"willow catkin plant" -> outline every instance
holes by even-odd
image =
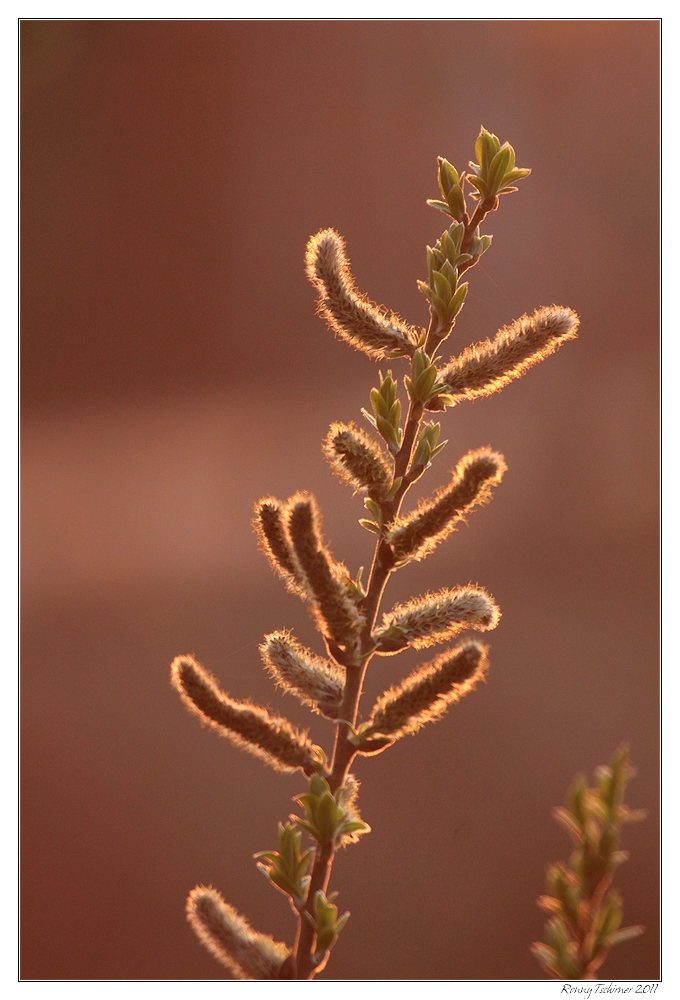
[[[333,747],[328,753],[292,724],[251,703],[234,701],[192,656],[177,657],[172,666],[172,682],[189,710],[236,745],[281,771],[302,771],[308,778],[308,789],[295,799],[303,814],[278,827],[278,849],[257,854],[258,866],[273,886],[287,896],[296,919],[292,944],[281,944],[253,930],[214,888],[198,886],[188,897],[187,917],[202,942],[237,979],[311,979],[322,970],[349,914],[340,915],[328,886],[336,852],[371,830],[357,812],[358,783],[350,769],[357,755],[374,755],[443,716],[449,706],[474,689],[488,671],[487,647],[473,638],[462,639],[385,691],[361,722],[359,712],[365,674],[373,655],[389,656],[457,638],[463,630],[493,630],[501,615],[491,595],[473,584],[423,595],[378,616],[386,584],[393,571],[432,552],[474,508],[488,501],[507,468],[502,455],[484,447],[458,460],[448,484],[406,514],[401,511],[406,494],[444,448],[439,423],[423,417],[497,391],[576,336],[579,319],[569,308],[552,305],[520,318],[495,335],[445,362],[439,352],[463,308],[469,284],[460,280],[489,248],[493,237],[479,233],[484,220],[531,170],[516,167],[513,147],[482,128],[468,172],[459,172],[443,157],[437,161],[441,199],[427,202],[448,216],[447,228],[427,251],[427,280],[417,282],[430,307],[428,329],[414,327],[357,291],[341,236],[329,228],[310,239],[306,255],[307,274],[318,294],[318,311],[336,335],[373,359],[406,360],[408,408],[403,420],[397,378],[388,370],[370,394],[371,411],[363,410],[370,433],[353,424],[332,423],[322,448],[332,470],[356,492],[362,492],[368,515],[358,522],[376,537],[371,569],[365,583],[335,560],[323,539],[320,513],[314,496],[301,492],[284,502],[268,496],[256,504],[253,526],[262,550],[289,590],[307,602],[326,649],[324,657],[304,647],[285,629],[266,635],[259,652],[274,684],[332,723]],[[477,203],[469,215],[466,187]],[[302,850],[302,834],[308,835],[312,846]]]
[[[616,868],[629,858],[628,852],[620,850],[621,827],[625,823],[645,819],[645,811],[628,809],[623,800],[628,782],[636,773],[629,761],[627,745],[621,745],[607,765],[600,766],[595,772],[596,786],[588,789],[582,774],[577,776],[568,792],[565,807],[555,807],[553,815],[574,842],[574,851],[568,864],[558,863],[549,866],[547,873],[548,894],[539,897],[538,904],[550,917],[545,929],[548,943],[535,942],[530,949],[545,971],[554,979],[594,980],[611,947],[639,936],[645,929],[639,925],[622,927],[623,905],[619,892],[610,888]]]

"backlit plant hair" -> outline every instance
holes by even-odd
[[[187,915],[200,940],[236,979],[312,979],[323,969],[349,914],[341,915],[328,889],[335,853],[371,830],[357,810],[358,782],[350,770],[357,755],[373,756],[437,719],[487,676],[487,647],[472,638],[462,639],[381,694],[365,722],[359,722],[359,705],[366,672],[373,655],[392,656],[411,646],[420,649],[455,638],[465,629],[491,630],[501,615],[492,597],[476,585],[441,590],[395,606],[377,622],[385,587],[392,573],[408,562],[423,559],[458,526],[475,507],[487,502],[506,471],[504,457],[488,447],[469,452],[458,461],[447,484],[408,512],[401,512],[406,494],[444,448],[438,421],[424,420],[425,411],[440,413],[463,401],[494,393],[577,335],[578,318],[572,310],[557,305],[541,308],[445,362],[438,351],[458,320],[469,289],[461,279],[490,247],[492,237],[479,232],[487,216],[530,170],[516,167],[513,148],[482,128],[468,172],[459,172],[443,157],[437,161],[441,198],[428,203],[448,216],[447,228],[426,252],[427,279],[417,283],[429,306],[428,328],[414,327],[356,290],[342,236],[328,228],[309,239],[306,256],[307,273],[318,294],[318,311],[336,335],[372,359],[405,360],[408,409],[403,420],[397,378],[388,369],[370,393],[369,433],[353,424],[332,423],[322,450],[334,473],[363,496],[367,514],[358,523],[376,537],[371,569],[365,583],[335,560],[324,543],[316,498],[302,491],[284,502],[268,496],[257,503],[253,524],[262,550],[289,590],[307,602],[326,649],[324,657],[302,646],[285,629],[267,635],[259,648],[265,668],[276,685],[333,724],[333,747],[326,752],[292,724],[251,703],[234,701],[191,655],[175,659],[171,678],[185,705],[205,723],[279,771],[302,771],[308,778],[307,790],[295,797],[300,813],[278,827],[278,849],[258,853],[258,866],[270,883],[287,897],[296,919],[290,947],[255,931],[213,888],[197,887],[189,896]],[[302,834],[310,838],[311,846],[302,851]],[[466,193],[477,201],[469,214]]]

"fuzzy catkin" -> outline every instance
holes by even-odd
[[[246,750],[278,771],[289,772],[299,768],[309,775],[318,767],[317,749],[305,733],[299,730],[285,719],[271,715],[264,709],[249,702],[235,701],[222,691],[213,675],[191,656],[179,656],[173,662],[171,668],[171,681],[187,708],[239,748]]]
[[[336,475],[356,490],[366,489],[370,498],[378,502],[384,499],[390,488],[392,480],[392,474],[380,448],[366,433],[354,424],[333,423],[322,446],[323,453]]]
[[[338,800],[339,803],[346,813],[349,821],[361,821],[361,817],[359,811],[357,803],[360,783],[354,774],[348,773],[345,778],[343,788]],[[352,843],[357,843],[364,831],[355,831],[343,834],[339,841],[338,846],[345,847]]]
[[[488,630],[495,628],[500,617],[500,611],[490,595],[481,589],[469,587],[452,590],[446,589],[397,605],[383,617],[382,629],[397,627],[403,630],[404,636],[414,648],[419,649],[450,639],[465,628]]]
[[[274,572],[284,580],[288,590],[298,595],[304,600],[309,599],[304,582],[294,558],[289,540],[286,534],[283,518],[284,505],[274,497],[267,497],[259,501],[255,506],[255,516],[252,523],[261,549],[266,556]]]
[[[189,895],[186,908],[187,918],[196,934],[207,949],[240,980],[268,980],[277,979],[280,968],[290,953],[285,945],[275,941],[269,936],[253,931],[246,919],[224,900],[220,893],[211,887],[197,886]]]
[[[295,695],[304,704],[328,718],[337,720],[344,693],[344,672],[330,661],[317,656],[313,652],[297,643],[288,631],[282,630],[266,636],[259,650],[268,673],[280,688]]]
[[[418,343],[418,332],[393,313],[388,314],[385,310],[357,291],[345,252],[344,240],[334,229],[321,230],[309,240],[306,253],[306,268],[309,279],[319,293],[319,313],[337,335],[372,358],[379,359],[396,352],[401,355],[412,356]]]
[[[397,565],[412,559],[419,560],[429,553],[454,530],[456,525],[472,507],[486,503],[491,497],[491,487],[499,483],[506,469],[503,456],[486,448],[467,453],[458,463],[449,485],[439,490],[432,498],[421,502],[414,512],[396,520],[386,536],[386,540],[392,547]]]
[[[470,640],[442,654],[428,663],[422,665],[398,685],[392,687],[379,698],[374,708],[370,722],[371,732],[380,733],[395,739],[414,733],[428,722],[438,720],[449,706],[470,692],[484,676],[488,668],[487,647]]]
[[[340,645],[349,646],[354,642],[360,619],[356,608],[339,576],[341,571],[323,545],[321,534],[320,516],[314,497],[300,492],[290,499],[287,506],[288,515],[287,528],[296,558],[313,598],[320,629]]]
[[[309,600],[310,596],[305,586],[305,581],[295,560],[284,522],[285,505],[274,497],[266,497],[255,504],[255,516],[253,520],[253,527],[261,549],[266,556],[272,569],[284,582],[288,590],[304,600]]]
[[[531,316],[524,315],[499,331],[494,338],[469,346],[457,357],[451,359],[449,363],[439,374],[439,378],[450,387],[448,391],[456,403],[489,395],[501,389],[511,381],[523,375],[528,369],[556,351],[567,341],[576,338],[579,321],[577,314],[569,308],[554,305],[537,309]]]

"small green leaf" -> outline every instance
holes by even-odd
[[[435,199],[427,199],[426,203],[429,206],[437,209],[441,211],[448,216],[452,215],[451,214],[448,206],[445,202]]]
[[[466,205],[462,185],[456,185],[450,191],[447,197],[447,201],[449,213],[453,218],[459,221],[463,220],[466,210]]]
[[[644,932],[644,927],[640,925],[637,925],[619,929],[608,935],[605,943],[607,947],[611,947],[616,944],[621,943],[639,936]]]
[[[448,301],[453,293],[453,290],[449,282],[441,272],[435,271],[433,274],[433,289],[438,296],[445,301]]]
[[[358,522],[361,526],[370,531],[377,534],[380,534],[382,528],[375,522],[368,519],[360,518]]]

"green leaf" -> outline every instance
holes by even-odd
[[[468,287],[468,283],[463,283],[457,290],[451,301],[449,308],[453,316],[456,316],[463,306],[467,293]]]
[[[439,272],[446,281],[451,289],[455,290],[458,276],[456,271],[449,259],[447,259],[442,266],[440,272]],[[437,272],[433,272],[433,280],[436,273]]]
[[[432,304],[433,297],[429,285],[424,282],[420,280],[417,280],[417,284],[418,288],[421,292],[428,300]]]
[[[503,178],[503,185],[512,184],[521,179],[531,174],[531,168],[526,168],[524,169],[512,169],[505,174]]]
[[[449,299],[453,293],[453,290],[448,280],[441,272],[435,271],[433,274],[433,289],[439,297],[445,301]]]
[[[375,522],[368,519],[360,518],[358,522],[361,526],[370,531],[377,534],[380,534],[382,528]]]
[[[439,185],[442,197],[446,199],[452,187],[458,185],[458,175],[454,167],[445,159],[439,157],[439,164],[438,177]]]
[[[456,185],[450,191],[447,197],[447,201],[449,213],[453,218],[459,221],[463,220],[466,210],[466,206],[463,189],[461,185]]]
[[[396,477],[393,482],[385,498],[387,500],[391,500],[400,488],[402,481],[402,477]]]
[[[435,199],[428,199],[426,203],[429,206],[437,209],[441,211],[445,214],[450,217],[451,215],[449,207],[445,202]]]
[[[400,444],[398,433],[390,422],[381,416],[376,416],[376,425],[377,429],[381,435],[386,441],[390,450],[394,449],[399,450]]]
[[[485,197],[487,192],[487,182],[480,177],[468,174],[467,178],[470,183],[478,191],[477,197]]]
[[[433,293],[430,300],[438,316],[445,321],[448,319],[448,298],[446,301],[437,295]]]
[[[378,524],[382,524],[382,511],[379,505],[373,500],[368,497],[364,499],[364,507],[371,512]]]
[[[510,150],[506,143],[495,155],[490,165],[487,176],[488,191],[490,195],[495,194],[502,185],[503,178],[510,162]]]
[[[611,947],[616,944],[625,942],[641,935],[644,931],[644,927],[640,925],[636,925],[619,929],[608,935],[605,942],[607,947]]]

